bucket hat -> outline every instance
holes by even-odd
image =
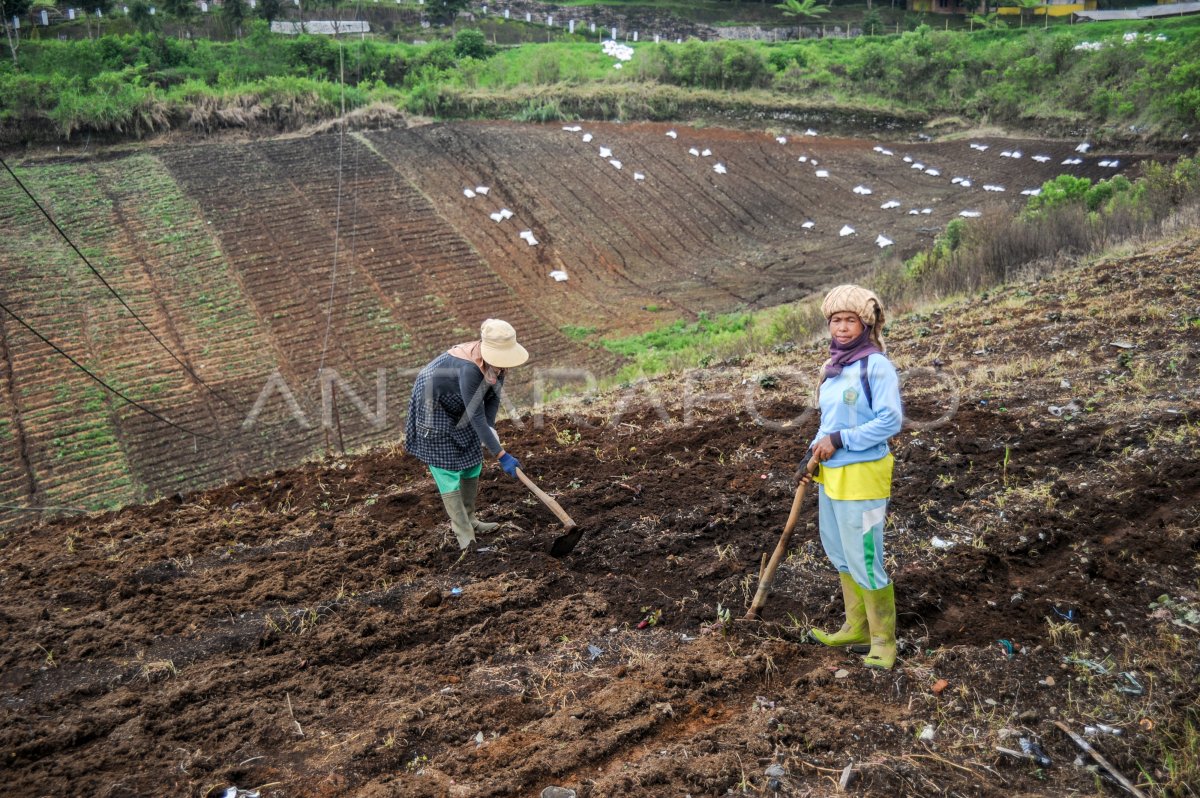
[[[481,354],[485,362],[497,368],[510,368],[518,366],[526,362],[529,356],[527,350],[517,342],[514,328],[506,321],[495,319],[488,319],[481,325]]]

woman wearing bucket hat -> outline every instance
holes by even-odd
[[[891,669],[896,659],[894,586],[884,568],[884,525],[890,493],[894,460],[887,441],[902,428],[902,410],[897,372],[885,354],[881,331],[885,321],[883,305],[873,292],[855,285],[841,285],[830,291],[821,305],[831,333],[830,354],[819,375],[820,428],[808,451],[821,464],[817,473],[820,535],[825,552],[839,573],[845,606],[845,624],[833,634],[814,628],[809,635],[826,646],[871,646],[864,662],[869,667]]]
[[[480,339],[457,345],[440,355],[424,367],[418,375],[413,387],[406,424],[405,449],[428,465],[436,483],[460,549],[467,549],[475,540],[475,534],[493,531],[499,524],[479,521],[474,514],[482,463],[481,444],[497,457],[504,472],[515,478],[519,461],[502,448],[494,427],[506,370],[524,364],[529,354],[517,341],[514,328],[507,322],[490,318],[482,323]]]

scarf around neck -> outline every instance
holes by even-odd
[[[863,331],[857,338],[845,345],[841,345],[835,340],[831,340],[830,347],[830,357],[823,367],[822,380],[840,375],[844,367],[852,364],[873,354],[882,354],[882,350],[870,339],[871,328],[864,325]]]
[[[479,368],[487,384],[494,386],[505,371],[502,369],[497,369],[484,361],[481,352],[482,341],[477,340],[452,346],[448,351],[451,356],[472,362]]]

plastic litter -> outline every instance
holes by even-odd
[[[1009,639],[1001,639],[996,642],[1005,652],[1008,659],[1013,659],[1015,652],[1014,644]]]
[[[450,591],[450,595],[455,596],[461,595],[464,590],[460,587],[452,587]]]
[[[725,166],[721,163],[716,163],[713,168],[714,172],[721,174],[726,174],[727,170]]]
[[[1053,611],[1061,618],[1072,623],[1077,622],[1078,615],[1075,609],[1068,609],[1065,613],[1056,607],[1052,607]]]
[[[844,225],[839,232],[839,236],[845,236],[854,234],[855,232],[854,228],[853,228],[848,225]]]
[[[594,661],[604,654],[604,650],[590,643],[587,647],[588,656],[590,661]]]
[[[225,792],[221,794],[220,798],[260,798],[260,792],[256,790],[246,790],[234,786],[226,788]]]
[[[549,276],[557,282],[567,281],[569,278],[568,274],[564,271],[560,270],[554,270],[549,273]]]
[[[576,798],[577,794],[574,790],[558,786],[547,786],[540,794],[540,798]]]
[[[937,536],[931,537],[931,545],[936,549],[948,549],[952,548],[957,544],[953,541],[945,540]]]
[[[829,174],[828,170],[821,169],[815,171],[815,176],[819,178],[828,178],[830,173]]]
[[[875,242],[879,248],[885,248],[889,246],[893,245],[893,241],[880,233],[877,237]]]
[[[1106,666],[1093,660],[1081,658],[1077,658],[1072,656],[1066,656],[1063,661],[1069,664],[1075,664],[1083,666],[1100,674],[1105,675],[1109,673],[1110,669]]]
[[[1065,415],[1078,413],[1082,408],[1074,400],[1066,405],[1060,406],[1049,405],[1047,409],[1050,414],[1056,417],[1061,417]]]
[[[1120,728],[1105,724],[1098,723],[1093,725],[1088,725],[1084,727],[1084,732],[1086,736],[1095,736],[1099,734],[1108,734],[1114,736],[1123,736],[1124,730]]]
[[[1144,687],[1138,681],[1132,672],[1125,671],[1118,674],[1123,683],[1117,687],[1117,691],[1127,695],[1136,696],[1140,696],[1144,695],[1145,691]]]
[[[1051,760],[1037,742],[1030,738],[1022,737],[1018,741],[1022,751],[1029,757],[1042,766],[1048,766],[1052,764]]]
[[[935,737],[935,729],[931,726],[925,726],[919,736],[919,740],[925,742],[932,742]]]

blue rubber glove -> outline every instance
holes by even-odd
[[[511,477],[516,478],[516,471],[520,466],[520,462],[510,454],[506,452],[499,457],[499,462],[505,473]]]

